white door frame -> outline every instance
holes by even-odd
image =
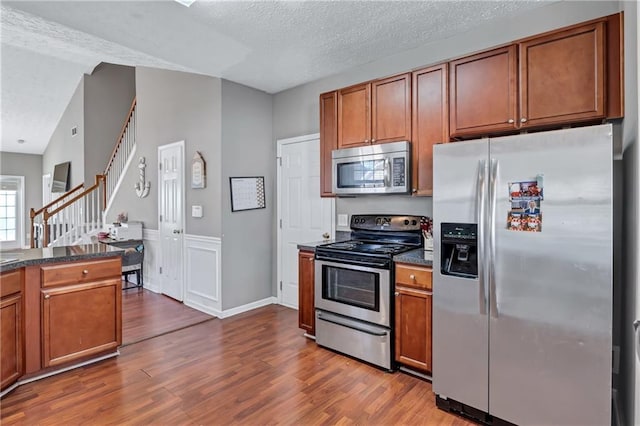
[[[19,186],[18,195],[18,200],[16,216],[16,239],[14,244],[3,244],[0,248],[13,249],[15,248],[20,249],[25,248],[25,237],[26,231],[30,226],[30,221],[26,221],[25,202],[26,195],[25,180],[25,176],[9,175],[0,175],[0,178],[5,178],[9,180],[16,180]],[[32,229],[29,230],[29,235],[31,235]]]
[[[281,204],[282,200],[282,184],[281,180],[282,170],[278,163],[281,161],[282,151],[283,145],[303,142],[311,140],[320,140],[320,135],[318,133],[277,140],[277,155],[276,159],[277,181],[277,189],[276,193],[277,211],[276,221],[277,237],[277,272],[276,283],[278,304],[282,304],[282,290],[279,283],[283,281],[282,260],[282,230],[280,226],[282,218]],[[333,213],[331,216],[331,237],[335,237],[335,199],[331,198],[331,208]]]
[[[180,248],[182,263],[181,267],[182,271],[181,277],[182,281],[180,302],[184,302],[184,298],[186,282],[186,273],[184,265],[185,255],[185,242],[184,240],[186,216],[185,218],[186,206],[186,183],[185,176],[186,172],[185,159],[185,140],[175,142],[158,146],[157,153],[158,190],[158,225],[159,251],[161,255],[161,263],[165,263],[162,259],[163,250],[162,243],[162,227],[160,217],[162,198],[160,193],[161,189],[162,176],[162,172],[159,166],[161,157],[160,152],[165,149],[171,148],[176,146],[180,147],[182,162],[182,181],[181,196],[182,212],[180,228],[182,231],[182,244]],[[160,276],[159,292],[163,295],[163,280]]]

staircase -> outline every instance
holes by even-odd
[[[30,209],[31,226],[31,248],[72,245],[90,241],[90,237],[96,234],[103,229],[106,215],[121,184],[124,174],[130,163],[136,151],[136,98],[132,104],[104,173],[96,176],[94,184],[86,189],[84,184],[79,185],[37,210]]]

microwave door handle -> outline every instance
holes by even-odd
[[[390,172],[389,174],[390,168],[390,162],[389,158],[385,158],[384,163],[384,186],[386,187],[390,187]]]

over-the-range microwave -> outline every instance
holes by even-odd
[[[411,161],[410,142],[405,141],[334,150],[332,152],[332,190],[337,195],[390,194],[410,193],[410,167]]]

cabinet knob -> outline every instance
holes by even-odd
[[[84,269],[82,272],[83,275],[86,275],[90,272],[86,269]]]
[[[523,117],[523,118],[520,119],[520,122],[523,123],[527,122],[527,119]]]
[[[315,258],[311,257],[307,259],[309,260],[308,261],[312,262],[315,260],[313,259]]]
[[[415,193],[417,193],[417,189],[416,188],[412,188],[412,192]]]
[[[395,292],[395,296],[399,296],[399,292]]]
[[[513,124],[514,123],[514,119],[509,119],[508,122],[509,124]]]
[[[47,293],[45,296],[44,294],[44,299],[49,299],[50,297],[49,293],[48,295]]]
[[[376,139],[371,139],[371,143],[375,143],[376,141]]]
[[[415,275],[412,274],[408,277],[412,280],[415,280],[416,276],[415,278]]]
[[[370,140],[366,139],[365,138],[364,143],[368,143],[367,144],[370,142],[368,141]]]

